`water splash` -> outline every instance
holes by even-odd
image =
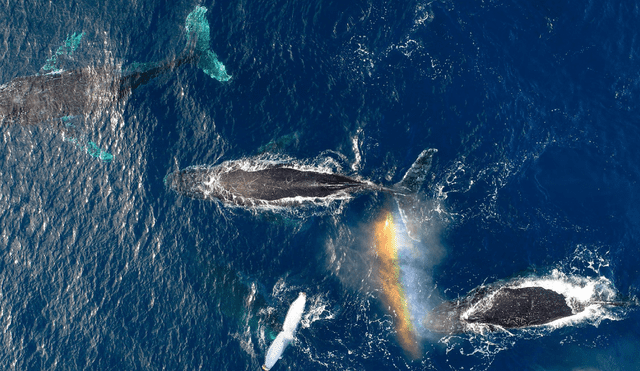
[[[596,327],[607,321],[619,321],[625,318],[634,303],[628,303],[621,301],[619,293],[609,279],[601,274],[600,269],[608,267],[608,258],[596,250],[580,245],[572,255],[545,274],[520,277],[515,279],[479,286],[479,290],[501,287],[519,288],[538,287],[556,292],[564,296],[573,314],[544,324],[514,329],[508,329],[477,323],[465,323],[459,333],[442,337],[438,342],[446,346],[446,352],[474,358],[480,369],[484,369],[492,363],[498,353],[514,347],[517,342],[545,337],[557,330],[565,327],[590,325]],[[469,307],[470,311],[482,304],[482,300]],[[462,361],[454,357],[451,362]],[[598,262],[596,269],[593,268],[594,262]]]

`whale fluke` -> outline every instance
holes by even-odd
[[[392,189],[396,203],[397,203],[400,216],[407,230],[408,236],[415,241],[420,241],[419,234],[419,222],[421,219],[420,211],[418,207],[420,204],[417,192],[425,180],[427,174],[431,168],[433,155],[437,153],[437,149],[426,149],[420,154],[416,160],[405,174],[401,181],[394,185]]]
[[[416,193],[426,178],[426,175],[431,168],[433,155],[437,153],[437,149],[427,149],[421,152],[421,153],[411,167],[405,174],[401,181],[395,185],[393,189],[397,193],[407,194]]]
[[[185,25],[188,40],[195,40],[195,53],[197,57],[197,65],[210,77],[222,82],[230,80],[231,76],[227,74],[225,65],[219,60],[217,54],[210,49],[210,26],[204,15],[207,11],[206,7],[198,6],[187,17]]]

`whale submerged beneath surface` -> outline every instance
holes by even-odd
[[[249,207],[254,206],[290,206],[322,200],[338,200],[351,198],[353,194],[365,191],[380,191],[401,194],[414,192],[419,186],[431,165],[432,155],[438,150],[430,149],[422,152],[400,182],[390,189],[367,181],[329,172],[324,169],[297,166],[293,164],[262,160],[253,161],[249,160],[228,161],[216,166],[193,166],[169,174],[165,179],[165,184],[176,192],[192,198],[207,200],[220,200],[227,204]]]
[[[120,76],[118,69],[114,66],[89,67],[70,71],[62,71],[41,75],[18,77],[0,87],[0,123],[7,124],[32,125],[54,120],[101,111],[113,104],[123,100],[131,91],[164,70],[180,64],[184,59],[153,70],[127,76]]]
[[[162,63],[137,64],[144,67],[137,71],[123,74],[117,66],[88,67],[69,71],[56,71],[40,75],[18,77],[0,86],[0,124],[9,124],[32,125],[59,119],[65,120],[69,117],[99,112],[124,99],[135,89],[161,74],[185,63],[195,62],[209,76],[220,81],[228,81],[231,77],[227,75],[225,66],[218,60],[216,54],[209,49],[210,33],[209,23],[204,16],[206,8],[199,6],[188,15],[185,24],[189,45],[185,54],[177,59]]]

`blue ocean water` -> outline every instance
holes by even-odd
[[[216,81],[192,64],[173,69],[134,91],[128,100],[74,124],[85,139],[114,156],[111,161],[100,161],[85,147],[72,144],[59,125],[3,126],[0,150],[0,366],[6,370],[145,369],[258,369],[292,301],[304,290],[308,305],[296,339],[273,369],[419,370],[639,370],[640,327],[638,310],[640,218],[638,128],[640,8],[631,1],[500,2],[382,1],[159,2],[11,1],[1,5],[0,83],[39,73],[70,35],[85,33],[75,52],[57,58],[62,69],[109,65],[125,69],[132,65],[180,57],[187,43],[185,20],[198,4],[207,8],[211,46],[233,78],[227,82]],[[520,277],[579,277],[607,280],[629,306],[559,327],[499,332],[422,336],[422,358],[408,358],[396,339],[393,316],[384,309],[371,265],[371,225],[390,204],[388,195],[374,193],[301,212],[246,210],[188,198],[167,190],[162,181],[168,173],[191,165],[210,164],[268,153],[284,158],[327,163],[337,171],[385,185],[397,183],[425,147],[439,149],[421,193],[416,223],[422,227],[422,253],[429,257],[418,272],[424,284],[415,307],[429,311],[433,299],[453,300],[484,284]]]

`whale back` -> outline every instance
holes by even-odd
[[[481,306],[481,310],[470,313],[465,322],[498,325],[504,328],[518,328],[545,324],[573,314],[572,310],[567,303],[565,296],[555,291],[539,287],[509,288],[504,286],[492,295],[488,301]]]
[[[239,169],[220,174],[219,182],[222,187],[234,194],[244,198],[268,201],[274,201],[287,198],[323,198],[341,192],[351,192],[366,188],[367,184],[345,176],[337,174],[301,170],[285,167],[275,167],[256,171],[247,171]]]

